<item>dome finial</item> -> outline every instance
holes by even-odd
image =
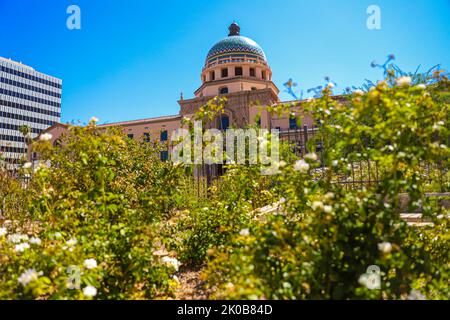
[[[228,30],[229,28],[229,35],[227,36],[236,36],[240,35],[240,28],[238,24],[234,21],[233,22],[229,27]]]

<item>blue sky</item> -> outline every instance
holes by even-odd
[[[200,84],[200,74],[206,54],[213,44],[227,35],[227,27],[234,19],[241,25],[241,34],[251,37],[263,47],[272,69],[274,82],[282,90],[285,81],[292,77],[304,90],[324,83],[323,76],[330,76],[339,86],[335,89],[340,93],[346,86],[361,84],[366,78],[374,80],[381,78],[381,71],[369,67],[372,60],[383,62],[389,53],[395,54],[397,63],[405,70],[414,70],[420,63],[424,69],[440,62],[448,70],[450,65],[450,0],[344,0],[340,1],[322,0],[206,0],[202,1],[174,0],[69,0],[0,0],[0,55],[32,66],[37,70],[63,79],[62,122],[80,120],[85,123],[92,115],[98,117],[102,123],[179,113],[178,101],[181,90],[186,98],[193,97],[193,92]],[[67,30],[66,25],[66,8],[74,3],[81,8],[81,30]],[[381,30],[368,30],[366,9],[371,3],[381,7]],[[288,101],[289,95],[281,92],[280,98]]]

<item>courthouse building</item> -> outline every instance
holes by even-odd
[[[42,131],[59,122],[61,114],[61,104],[62,82],[61,80],[37,71],[32,68],[21,63],[0,57],[0,161],[5,164],[8,169],[13,169],[17,168],[19,161],[26,156],[27,150],[27,139],[32,139],[39,135]],[[29,135],[24,137],[24,125],[29,129]]]
[[[121,126],[126,134],[132,139],[150,139],[163,142],[170,141],[171,132],[181,126],[182,117],[190,117],[202,106],[216,96],[226,96],[227,100],[224,109],[224,114],[217,118],[213,127],[224,130],[231,126],[242,128],[249,124],[254,124],[259,113],[259,124],[261,128],[278,129],[283,132],[296,129],[306,130],[314,126],[312,119],[306,115],[301,115],[303,128],[297,128],[297,121],[287,115],[280,118],[271,115],[264,107],[282,103],[278,96],[279,90],[272,80],[272,71],[264,51],[254,40],[241,35],[240,27],[234,22],[229,28],[229,35],[213,45],[206,55],[205,62],[200,73],[201,86],[194,92],[194,98],[185,99],[182,97],[178,102],[180,109],[178,115],[173,115],[112,123],[98,126],[104,128],[114,126]],[[45,131],[52,134],[54,142],[67,130],[67,126],[62,124],[56,124]],[[301,110],[294,105],[300,105],[301,101],[294,101],[292,112],[297,114]],[[164,160],[169,155],[166,151],[160,155]]]

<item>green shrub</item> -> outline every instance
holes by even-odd
[[[47,142],[38,142],[34,149],[52,166],[41,164],[34,174],[32,186],[36,193],[29,207],[30,216],[34,230],[7,228],[8,235],[2,237],[1,272],[1,291],[5,298],[41,298],[56,299],[89,297],[93,290],[83,295],[81,290],[69,290],[67,286],[68,270],[78,267],[81,284],[97,288],[96,298],[105,299],[152,298],[171,295],[173,283],[171,276],[174,270],[153,254],[160,242],[158,224],[164,215],[169,214],[175,198],[170,197],[176,186],[165,181],[165,190],[161,192],[162,179],[170,176],[174,167],[156,160],[157,149],[128,141],[115,131],[109,132],[100,131],[92,124],[85,128],[71,127],[69,133],[58,148],[54,148]],[[30,245],[25,236],[22,245],[12,241],[17,233],[39,238],[40,245]],[[81,267],[86,259],[95,259],[98,267],[87,271]],[[37,272],[29,283],[21,282],[21,275],[27,275],[26,270],[33,270]]]
[[[447,288],[449,271],[448,210],[437,209],[431,212],[424,206],[424,215],[433,218],[434,226],[423,229],[408,226],[400,217],[399,194],[408,194],[411,209],[417,208],[425,191],[449,191],[449,181],[444,179],[449,168],[450,150],[446,144],[450,135],[448,102],[449,82],[445,79],[432,88],[402,86],[390,87],[383,82],[366,94],[357,93],[343,103],[331,97],[329,88],[325,89],[323,97],[305,104],[304,108],[316,119],[321,120],[316,138],[309,141],[310,155],[283,170],[279,192],[286,200],[280,214],[269,214],[251,225],[248,232],[234,235],[228,242],[219,246],[217,251],[210,259],[205,273],[212,287],[218,287],[214,297],[245,299],[265,298],[272,299],[344,299],[365,298],[402,299],[410,297],[449,298]],[[364,186],[360,190],[348,188],[336,182],[338,177],[351,174],[350,166],[369,161],[378,164],[380,174],[378,183]],[[380,267],[381,290],[368,290],[366,270],[371,264]],[[318,157],[313,153],[318,142],[324,147]],[[318,169],[320,160],[325,168]]]

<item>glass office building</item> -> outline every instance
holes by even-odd
[[[0,163],[10,169],[15,169],[27,153],[27,138],[33,139],[43,130],[60,121],[61,107],[62,80],[37,71],[30,67],[18,62],[0,57]],[[29,137],[25,137],[20,128],[24,126],[30,127],[30,132]]]

